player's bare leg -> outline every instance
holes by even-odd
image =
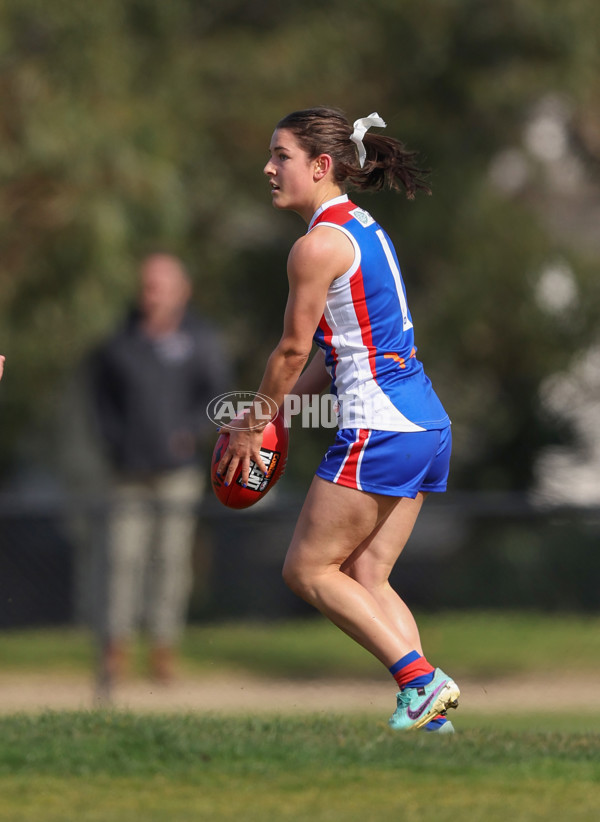
[[[389,583],[389,577],[398,558],[409,539],[427,494],[419,492],[415,499],[400,498],[387,516],[369,536],[351,555],[342,565],[342,570],[368,590],[403,636],[410,638],[411,647],[423,654],[418,627],[413,615],[409,608]]]
[[[317,608],[335,624],[388,667],[399,685],[396,710],[390,719],[391,727],[398,730],[421,728],[443,732],[454,731],[450,722],[444,728],[431,727],[440,722],[446,723],[444,714],[447,707],[456,705],[460,692],[454,681],[438,668],[434,669],[422,656],[417,626],[409,609],[395,593],[387,581],[390,571],[409,537],[424,499],[421,494],[414,501],[358,492],[315,477],[305,501],[284,565],[284,578],[292,590]]]
[[[395,602],[393,608],[379,590],[376,595],[359,581],[341,569],[359,546],[366,545],[399,502],[396,498],[360,492],[315,477],[307,496],[286,559],[283,572],[285,581],[293,591],[317,608],[327,617],[388,667],[414,647],[415,620],[397,618],[402,607]],[[386,560],[392,566],[404,545],[394,547],[395,555]],[[404,528],[409,534],[412,527]]]

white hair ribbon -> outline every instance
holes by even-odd
[[[373,112],[367,117],[357,119],[354,123],[354,130],[350,138],[356,145],[358,150],[359,163],[361,168],[365,165],[366,151],[363,143],[363,139],[369,128],[374,127],[386,128],[386,124],[383,119],[379,116],[377,112]]]

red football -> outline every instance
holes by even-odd
[[[217,468],[228,443],[229,437],[228,431],[222,429],[214,449],[211,464],[211,478],[213,489],[219,501],[229,508],[240,509],[250,507],[264,497],[267,492],[276,484],[284,472],[287,459],[289,435],[288,429],[284,423],[283,414],[278,414],[276,418],[268,423],[264,430],[260,453],[267,470],[266,475],[261,472],[253,461],[250,462],[250,472],[247,487],[242,486],[240,466],[229,486],[225,486],[223,478],[217,475]]]

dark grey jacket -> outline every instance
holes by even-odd
[[[155,473],[190,464],[198,459],[198,446],[216,436],[216,429],[207,417],[206,406],[213,397],[233,387],[230,362],[220,336],[212,325],[188,310],[178,331],[173,335],[160,341],[154,340],[142,333],[137,312],[133,310],[122,327],[92,354],[90,370],[92,409],[97,429],[113,468],[121,473],[139,475]]]

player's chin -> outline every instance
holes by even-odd
[[[290,204],[287,198],[282,193],[279,189],[272,192],[272,204],[274,208],[282,210],[288,209],[290,208]]]

